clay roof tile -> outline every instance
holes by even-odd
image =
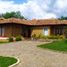
[[[45,19],[35,20],[37,19],[31,20],[19,19],[15,18],[3,19],[5,18],[0,18],[0,24],[13,23],[21,24],[28,25],[32,25],[36,26],[37,25],[59,25],[63,24],[67,25],[67,20],[63,20],[53,19]]]

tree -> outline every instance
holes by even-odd
[[[58,19],[62,20],[67,20],[67,17],[61,16],[62,17]]]
[[[7,18],[5,19],[10,18],[16,18],[25,19],[24,16],[23,17],[19,11],[15,12],[7,12],[3,14],[0,14],[0,17]]]

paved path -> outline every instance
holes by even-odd
[[[67,54],[65,54],[57,52],[50,51],[45,49],[38,48],[35,46],[44,42],[27,41],[24,41],[20,42],[12,43],[0,45],[0,55],[9,56],[14,56],[19,58],[21,62],[17,65],[14,67],[67,67]]]

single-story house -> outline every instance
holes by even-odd
[[[5,18],[0,18],[0,36],[6,37],[15,36],[22,35],[20,36],[26,37],[30,37],[35,34],[37,35],[42,34],[46,36],[55,35],[63,35],[67,36],[67,20],[63,20],[53,19],[48,19],[44,20],[46,19],[42,19],[36,20],[37,19],[31,20],[27,20],[14,18],[4,19]]]

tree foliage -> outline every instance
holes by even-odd
[[[62,17],[58,19],[63,20],[67,20],[67,19],[66,15],[64,18],[64,16],[60,16]]]
[[[16,18],[25,19],[24,16],[23,17],[19,11],[15,12],[7,12],[3,14],[0,15],[0,17],[2,17],[6,19],[9,18]]]

